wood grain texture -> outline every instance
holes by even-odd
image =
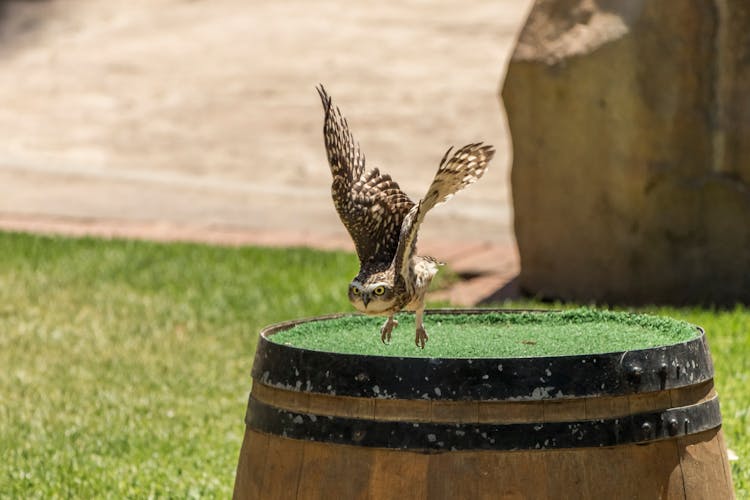
[[[679,438],[609,447],[510,451],[496,450],[471,450],[430,453],[299,440],[258,432],[248,428],[241,449],[233,498],[270,500],[303,499],[442,500],[463,498],[492,499],[618,499],[707,500],[733,498],[731,475],[722,432],[717,429]],[[384,421],[406,421],[452,423],[535,423],[603,419],[696,404],[715,397],[713,380],[685,388],[631,395],[536,401],[433,401],[342,397],[277,389],[255,382],[251,395],[263,402],[296,412]]]
[[[732,499],[734,495],[731,480],[727,466],[727,454],[720,428],[709,431],[676,439],[678,446],[682,469],[686,499],[693,500]]]
[[[579,498],[586,499],[628,500],[645,498],[650,499],[676,500],[684,498],[684,492],[679,454],[675,440],[668,440],[639,445],[630,445],[596,449],[584,449],[580,451],[586,473],[585,490]]]
[[[370,476],[373,466],[375,456],[370,449],[353,446],[339,446],[326,443],[306,442],[297,441],[297,451],[303,455],[297,498],[302,500],[363,499],[370,498],[369,493]]]
[[[669,391],[659,391],[659,392],[639,394],[628,396],[629,413],[637,413],[646,412],[654,410],[664,409],[672,407],[671,398]]]
[[[432,421],[463,423],[474,423],[478,422],[478,403],[475,401],[432,401]]]
[[[650,498],[668,500],[709,500],[734,498],[721,430],[708,431],[688,437],[639,445],[559,450],[510,451],[470,451],[430,454],[293,440],[259,433],[248,429],[240,458],[235,485],[234,500],[257,499],[269,500],[302,499],[306,500],[336,498],[385,500],[474,498],[481,499],[536,499],[549,498],[579,500],[609,500]]]
[[[543,401],[543,406],[544,422],[571,421],[575,421],[584,419],[586,414],[585,398],[576,398],[567,400],[555,400]]]
[[[257,498],[264,499],[283,500],[300,498],[298,497],[303,455],[302,453],[304,441],[287,439],[269,435],[269,442],[265,459],[265,464],[257,469],[263,471],[261,495]]]
[[[556,400],[522,401],[467,401],[384,399],[335,396],[278,389],[257,382],[253,385],[252,394],[257,400],[291,411],[324,415],[394,421],[507,423],[571,421],[617,417],[634,413],[653,411],[694,404],[708,400],[715,395],[712,380],[704,383],[678,389],[612,397],[571,398]]]
[[[729,462],[728,450],[722,429],[720,428],[717,434],[717,443],[722,463],[724,474],[724,482],[727,490],[732,494],[727,498],[733,499],[735,498],[732,480],[732,470],[730,460]]]
[[[611,418],[610,417],[626,415],[630,413],[629,397],[625,396],[619,397],[593,398],[585,398],[585,404],[584,411],[586,419]]]
[[[347,417],[364,418],[368,419],[376,417],[376,406],[379,401],[375,399],[367,398],[339,397],[319,397],[312,394],[307,402],[307,407],[310,413],[325,415],[335,415]],[[398,418],[398,414],[394,418]]]
[[[716,395],[713,380],[702,383],[677,389],[673,389],[669,391],[671,399],[671,403],[673,407],[685,406],[705,401],[712,398]]]
[[[459,498],[486,499],[538,499],[549,498],[545,477],[547,473],[544,453],[532,452],[509,452],[503,453],[481,452],[459,452],[431,456],[427,489],[429,499],[451,500]]]
[[[373,465],[370,471],[369,484],[369,498],[373,499],[414,500],[427,500],[427,484],[433,479],[429,474],[429,465],[432,455],[402,451],[394,453],[393,451],[377,449],[373,451]]]
[[[578,450],[558,450],[545,453],[546,476],[545,476],[547,491],[551,493],[552,498],[563,500],[577,500],[587,498],[589,495],[588,481],[598,479],[591,477],[586,466],[586,455]]]
[[[233,500],[242,500],[260,498],[261,493],[263,486],[263,473],[268,449],[268,445],[270,437],[266,434],[261,433],[246,429],[240,454],[237,470],[233,496]]]
[[[544,418],[544,406],[538,402],[480,402],[478,412],[479,423],[513,423],[536,422],[542,422]]]
[[[410,400],[388,399],[375,399],[375,418],[379,420],[402,420],[406,421],[425,422],[432,420],[432,402],[428,400]]]

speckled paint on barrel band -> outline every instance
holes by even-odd
[[[262,402],[250,396],[245,424],[251,429],[292,439],[360,446],[428,452],[467,450],[513,450],[558,449],[585,447],[605,447],[648,442],[695,434],[721,426],[721,416],[717,397],[693,405],[652,412],[639,413],[616,418],[554,422],[498,424],[414,422],[338,417],[296,412],[280,408]]]
[[[275,343],[267,337],[309,319],[269,326],[261,332],[252,372],[254,379],[272,387],[293,391],[355,397],[440,400],[527,401],[613,395],[623,395],[679,388],[701,383],[713,378],[713,366],[703,330],[692,340],[672,345],[614,353],[528,358],[414,358],[345,354],[309,350]],[[468,314],[493,312],[493,310],[439,310],[440,314]],[[342,315],[311,319],[315,321],[343,316]]]

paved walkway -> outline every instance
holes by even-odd
[[[352,248],[330,201],[330,177],[322,142],[322,112],[314,86],[322,81],[343,111],[369,162],[392,175],[413,199],[422,197],[446,148],[480,140],[493,144],[498,150],[484,179],[429,214],[421,233],[421,251],[445,260],[466,279],[442,295],[458,304],[475,304],[503,287],[517,271],[509,185],[510,141],[498,90],[512,46],[531,0],[481,0],[465,3],[448,0],[370,3],[324,0],[186,2],[182,0],[62,0],[43,2],[12,2],[2,9],[0,30],[0,227],[9,229],[237,244],[306,245],[318,248]]]

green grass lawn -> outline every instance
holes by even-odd
[[[244,426],[243,421],[257,331],[266,324],[293,318],[350,310],[345,288],[357,269],[354,255],[296,249],[223,248],[200,245],[38,237],[0,232],[0,497],[20,498],[39,497],[230,497]],[[704,326],[712,349],[728,444],[741,458],[732,465],[739,498],[747,498],[750,487],[750,441],[747,436],[750,407],[750,310],[651,309],[646,312],[663,314]],[[393,335],[413,336],[400,326]],[[537,307],[541,304],[527,302],[511,306]],[[379,342],[379,333],[373,332],[373,342]]]

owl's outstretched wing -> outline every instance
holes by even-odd
[[[321,99],[325,113],[324,128],[324,142],[333,179],[332,186],[332,195],[335,207],[343,223],[353,240],[360,263],[371,262],[391,262],[396,252],[403,220],[414,204],[398,185],[388,174],[381,174],[377,168],[365,171],[365,158],[349,130],[347,122],[342,116],[339,109],[333,107],[331,98],[321,84],[317,89]]]
[[[406,280],[409,261],[416,250],[416,245],[418,230],[427,212],[436,205],[447,200],[460,190],[475,182],[485,173],[488,164],[495,152],[492,146],[476,143],[467,145],[458,150],[449,158],[452,148],[448,149],[441,161],[438,170],[432,183],[426,194],[417,204],[413,206],[404,219],[400,233],[399,241],[394,260],[396,274],[403,276]]]

